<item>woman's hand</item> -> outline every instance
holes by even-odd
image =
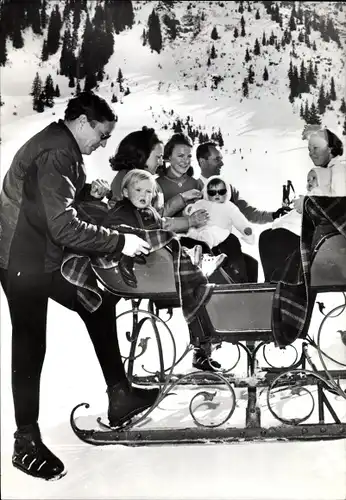
[[[98,199],[102,199],[106,196],[107,196],[110,191],[110,187],[109,184],[106,180],[100,179],[99,179],[92,181],[91,185],[90,194],[90,195]]]
[[[192,189],[182,193],[180,194],[185,202],[191,201],[202,198],[202,193],[200,190],[196,189]]]
[[[206,225],[209,219],[209,215],[207,211],[203,209],[200,209],[195,212],[191,215],[189,217],[189,223],[190,227],[195,227],[197,228],[202,227]]]
[[[304,196],[300,195],[299,197],[292,200],[292,203],[294,208],[298,213],[302,214],[303,212],[303,206]]]

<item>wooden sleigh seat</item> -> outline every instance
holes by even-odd
[[[271,326],[271,312],[273,295],[276,285],[269,283],[251,283],[247,284],[228,284],[216,285],[210,300],[207,305],[207,309],[218,339],[230,342],[242,340],[268,340],[272,339]],[[135,264],[135,272],[138,282],[137,288],[131,288],[125,284],[117,268],[94,270],[100,282],[112,293],[125,298],[144,299],[151,299],[159,308],[168,307],[177,307],[179,303],[175,287],[172,258],[170,252],[165,248],[149,255],[146,264]],[[343,236],[338,234],[325,239],[319,248],[314,258],[311,269],[311,286],[315,296],[318,292],[339,291],[346,291],[346,240]]]

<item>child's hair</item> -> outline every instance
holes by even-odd
[[[215,187],[220,184],[223,183],[226,189],[226,185],[225,183],[222,179],[214,178],[216,179],[212,179],[210,182],[209,181],[207,186],[209,190],[209,188],[211,188]]]
[[[147,171],[139,169],[134,169],[127,172],[122,181],[121,187],[121,191],[122,195],[123,193],[124,188],[128,188],[128,187],[131,183],[145,180],[149,180],[151,182],[153,189],[153,195],[154,197],[157,193],[157,188],[156,181],[152,174]]]

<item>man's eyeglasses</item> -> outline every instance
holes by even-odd
[[[208,197],[209,196],[213,197],[216,196],[218,193],[220,196],[224,196],[227,192],[227,189],[223,188],[224,189],[215,190],[211,190],[213,189],[207,190]]]
[[[103,132],[100,136],[100,142],[108,140],[111,136],[111,134],[109,133],[105,134]],[[94,129],[96,128],[98,122],[95,120],[90,120],[89,122],[90,126]]]
[[[105,134],[101,134],[100,139],[100,141],[104,141],[109,139],[111,136],[111,134],[109,133]]]

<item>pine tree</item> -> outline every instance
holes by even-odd
[[[267,41],[266,43],[266,37],[265,32],[263,32],[262,41],[262,45],[265,46],[266,46]]]
[[[244,97],[248,97],[249,93],[248,82],[246,78],[245,78],[242,84],[242,88],[243,94]]]
[[[1,92],[0,94],[0,106],[4,105],[4,103],[1,98]]]
[[[243,13],[244,12],[243,1],[240,1],[240,4],[238,9],[239,13]]]
[[[243,15],[241,18],[241,36],[244,37],[246,36],[245,29],[245,21]]]
[[[267,66],[265,66],[263,74],[263,80],[266,81],[270,78],[269,77],[268,71],[266,67]]]
[[[42,0],[41,17],[41,26],[43,30],[46,27],[47,23],[47,0]]]
[[[255,17],[256,20],[259,20],[260,18],[260,14],[258,9],[257,9]]]
[[[111,100],[112,103],[117,103],[118,101],[117,97],[113,92]]]
[[[337,98],[336,94],[335,87],[334,77],[331,77],[331,81],[330,94],[330,100],[335,101]]]
[[[301,103],[300,110],[300,116],[303,120],[304,118],[304,110],[303,103]]]
[[[218,40],[219,37],[218,34],[216,27],[214,26],[212,30],[211,35],[212,40]]]
[[[320,112],[320,115],[324,114],[324,113],[326,109],[326,99],[323,82],[320,88],[319,95],[317,103],[319,114]]]
[[[248,3],[248,8],[247,9],[249,13],[253,11],[252,10],[250,3]]]
[[[49,107],[53,107],[54,105],[54,97],[55,91],[52,78],[50,74],[49,74],[46,79],[44,89],[45,99],[44,104]]]
[[[207,63],[208,68],[211,64],[211,60],[209,55],[207,62]]]
[[[60,90],[58,85],[56,85],[55,91],[54,93],[55,97],[60,97],[61,93],[60,95]]]
[[[51,14],[48,29],[47,39],[47,43],[48,53],[51,55],[55,54],[58,50],[60,42],[60,31],[62,24],[61,18],[59,10],[58,5],[56,5]]]
[[[260,55],[260,46],[257,38],[256,37],[254,48],[254,55]]]
[[[34,98],[38,98],[40,96],[42,89],[42,81],[40,77],[38,72],[37,71],[35,77],[33,81],[30,95],[34,97]]]
[[[21,27],[19,22],[14,22],[13,25],[13,31],[11,35],[13,46],[14,48],[19,49],[23,47],[24,46],[24,42],[22,34]]]
[[[304,61],[301,62],[300,70],[299,83],[299,87],[298,94],[304,93],[305,92],[309,92],[309,86],[307,82],[307,74],[305,66]]]
[[[143,27],[142,38],[142,44],[144,47],[147,43],[147,34],[145,29]]]
[[[309,63],[309,67],[307,73],[307,78],[306,76],[307,82],[308,84],[313,86],[315,87],[317,83],[317,82],[313,67],[312,60],[310,60]]]
[[[344,122],[343,130],[342,134],[345,135],[346,135],[346,116]]]
[[[317,50],[316,43],[317,42],[313,41],[312,48],[315,52]]]
[[[270,45],[274,45],[275,41],[275,37],[273,31],[272,31],[269,39],[269,43]]]
[[[220,127],[218,131],[216,135],[215,133],[215,138],[218,143],[221,149],[224,145],[224,141],[223,138]]]
[[[210,56],[211,59],[215,59],[217,56],[216,51],[213,43],[210,54]]]
[[[254,78],[255,74],[252,68],[252,66],[251,64],[248,70],[248,73],[247,80],[249,84],[253,84],[254,82]]]
[[[341,102],[340,111],[345,114],[346,114],[346,104],[344,96],[341,100]]]
[[[289,29],[291,32],[296,30],[296,25],[295,20],[292,14],[289,21]]]
[[[149,45],[151,49],[156,51],[156,52],[160,53],[162,48],[162,39],[160,22],[159,17],[156,13],[154,8],[152,12],[149,16],[148,21],[148,39]]]
[[[245,61],[246,63],[250,61],[251,60],[251,56],[250,56],[248,48],[247,47],[245,57]]]
[[[60,59],[60,74],[67,76],[72,73],[71,68],[72,70],[71,64],[73,56],[72,47],[72,39],[69,28],[67,27],[64,32],[63,41]]]
[[[304,34],[302,30],[300,30],[298,37],[298,41],[302,43],[303,41],[304,43]]]
[[[234,38],[238,38],[239,34],[237,27],[235,27],[234,30]]]
[[[40,112],[41,108],[44,107],[41,97],[42,91],[42,81],[37,71],[36,74],[32,84],[32,87],[30,95],[33,97],[33,110],[36,111]]]
[[[44,40],[43,43],[41,55],[41,61],[43,62],[47,61],[49,56],[47,42],[48,41]]]
[[[308,123],[310,111],[308,103],[308,100],[305,101],[304,114],[304,121],[305,119],[306,123]]]
[[[316,107],[314,103],[312,103],[310,109],[308,121],[309,124],[321,124],[321,120],[318,114]]]
[[[123,74],[121,68],[119,68],[118,73],[118,75],[116,81],[120,84],[122,83],[124,79]]]

